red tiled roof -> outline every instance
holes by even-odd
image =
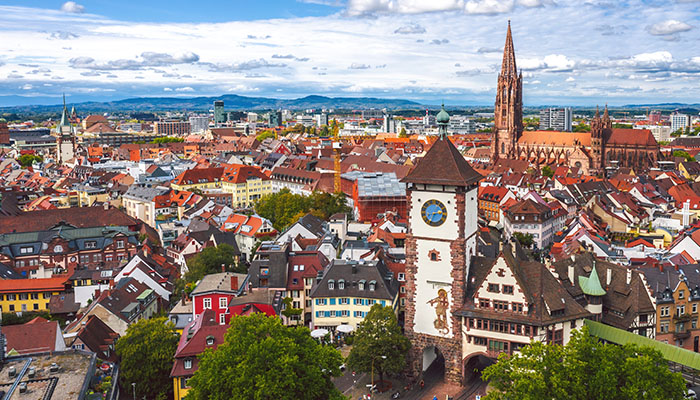
[[[65,285],[68,280],[66,277],[59,277],[57,278],[23,279],[4,279],[0,280],[0,293],[10,293],[33,292],[65,291]]]
[[[231,183],[244,183],[250,178],[259,178],[264,181],[271,179],[263,173],[259,167],[243,165],[241,164],[230,164],[225,167],[223,173],[222,180]]]
[[[650,130],[646,129],[621,129],[615,128],[607,141],[607,145],[629,145],[652,146],[656,147],[658,145]]]
[[[194,184],[208,182],[213,182],[221,180],[221,178],[224,168],[220,167],[215,167],[211,168],[195,168],[184,171],[172,182],[177,185],[181,185]]]
[[[6,338],[6,346],[8,351],[13,349],[21,354],[28,354],[55,351],[57,332],[59,328],[57,321],[50,321],[36,319],[24,324],[3,326],[2,331]]]
[[[136,227],[140,223],[117,208],[111,208],[107,210],[101,207],[78,207],[44,210],[31,211],[15,216],[4,216],[0,217],[0,232],[30,232],[47,230],[62,222],[81,228],[107,226],[121,226]]]

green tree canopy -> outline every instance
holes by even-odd
[[[541,175],[549,178],[553,177],[554,171],[547,165],[541,169]]]
[[[278,318],[256,313],[250,316],[239,316],[232,319],[230,327],[225,335],[225,341],[214,351],[208,348],[200,357],[199,367],[189,382],[191,389],[188,393],[186,399],[191,400],[235,400],[300,399],[319,400],[344,398],[331,381],[332,376],[340,376],[341,354],[331,346],[323,346],[311,337],[309,329],[305,327],[285,327]]]
[[[233,246],[223,243],[216,247],[208,247],[203,250],[191,258],[187,263],[188,270],[184,276],[184,280],[189,283],[198,281],[208,274],[221,272],[221,265],[225,265],[226,270],[241,273],[246,273],[245,267],[236,263],[236,252]]]
[[[32,165],[35,162],[41,163],[43,161],[42,157],[36,155],[30,154],[24,154],[19,157],[17,161],[18,161],[20,165],[24,167],[28,167]]]
[[[588,334],[588,328],[574,331],[572,338],[566,346],[546,345],[540,342],[534,342],[522,349],[521,353],[510,356],[501,353],[496,363],[483,370],[482,379],[489,380],[494,390],[484,398],[487,400],[524,399],[586,400],[597,399],[634,400],[638,399],[655,400],[669,399],[680,400],[684,398],[685,390],[684,380],[681,375],[670,371],[666,360],[654,349],[630,345],[620,346],[612,344],[603,344]]]
[[[127,329],[126,335],[118,340],[116,346],[116,352],[121,358],[120,383],[123,388],[131,393],[131,384],[136,382],[136,393],[138,398],[144,397],[150,399],[170,399],[173,395],[173,384],[169,374],[173,364],[173,359],[179,339],[173,323],[164,317],[147,320],[143,319],[131,325]]]
[[[264,141],[266,139],[275,137],[275,133],[269,130],[267,130],[262,132],[256,136],[256,139],[260,142]]]
[[[695,161],[694,159],[688,152],[680,150],[676,150],[672,152],[673,157],[681,157],[685,158],[686,161],[690,162]]]
[[[407,361],[406,357],[411,346],[410,341],[402,333],[397,321],[395,313],[391,307],[383,307],[379,304],[374,304],[358,327],[353,340],[353,347],[347,360],[348,366],[356,371],[371,372],[373,368],[379,375],[381,383],[385,373],[400,373],[405,367]]]
[[[534,242],[532,234],[528,233],[524,234],[520,232],[514,232],[513,235],[523,247],[530,248],[533,244]]]
[[[590,126],[582,122],[577,123],[579,124],[573,126],[573,132],[590,132]]]
[[[277,231],[281,231],[307,213],[311,213],[324,220],[336,213],[348,213],[351,211],[346,202],[344,193],[333,194],[321,192],[315,192],[308,196],[293,194],[286,188],[276,193],[265,195],[256,201],[255,208],[257,214],[270,220]]]
[[[179,143],[184,142],[184,138],[174,137],[159,137],[154,139],[153,139],[152,143],[156,144],[175,143]]]
[[[402,127],[400,132],[398,136],[400,138],[407,138],[408,136],[405,128],[403,127]]]

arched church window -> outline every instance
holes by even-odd
[[[430,257],[431,261],[437,261],[437,254],[434,252],[430,254]]]

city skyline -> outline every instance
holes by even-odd
[[[492,105],[507,21],[511,20],[519,68],[524,72],[524,105],[577,105],[679,102],[697,102],[700,55],[691,44],[697,42],[700,2],[684,1],[669,2],[633,1],[619,3],[527,0],[511,1],[433,1],[429,3],[408,0],[269,2],[232,5],[219,1],[167,5],[159,0],[145,5],[129,1],[120,3],[41,1],[6,2],[0,8],[5,20],[0,29],[6,39],[0,45],[0,106],[19,104],[58,104],[64,91],[70,103],[140,97],[238,95],[260,97],[294,98],[312,94],[339,97],[374,97],[407,99],[427,104]]]

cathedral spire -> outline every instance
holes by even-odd
[[[596,110],[594,118],[596,118],[596,119],[600,118],[599,108],[597,104],[596,106]]]
[[[510,20],[508,22],[507,35],[505,44],[504,49],[502,66],[501,75],[506,76],[517,76],[517,69],[516,65],[515,54],[511,31]]]
[[[603,117],[604,120],[609,119],[608,107],[606,103],[605,107]]]
[[[66,105],[65,96],[65,94],[63,94],[63,109],[61,117],[60,125],[58,126],[70,126],[70,122],[68,116]]]

